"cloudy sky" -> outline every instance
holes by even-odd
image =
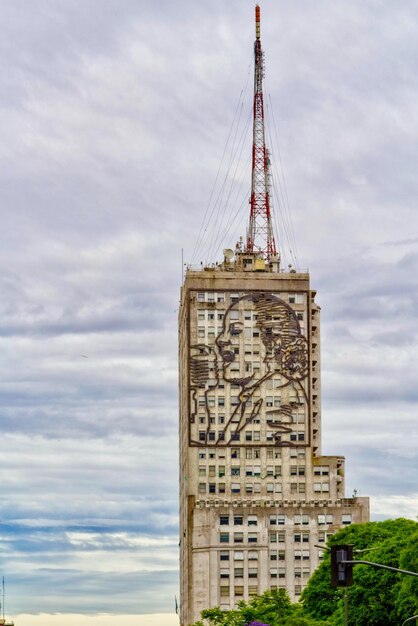
[[[239,110],[243,129],[250,113],[253,0],[155,0],[1,0],[0,83],[0,284],[1,572],[6,578],[6,612],[17,617],[17,626],[106,626],[105,614],[123,615],[123,626],[175,626],[174,599],[178,587],[177,470],[177,313],[182,261],[202,260],[194,249],[215,181],[237,179],[238,214],[226,238],[216,229],[212,250],[233,245],[245,229],[248,191],[245,144],[239,169],[231,169],[223,151]],[[322,308],[323,452],[347,456],[347,494],[371,495],[373,519],[416,515],[418,500],[416,489],[417,338],[418,226],[418,26],[416,1],[388,2],[381,0],[262,0],[262,40],[266,55],[266,96],[280,152],[300,265],[308,268]],[[280,198],[274,199],[280,231]],[[276,237],[286,247],[284,232]]]

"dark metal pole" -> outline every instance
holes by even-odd
[[[348,594],[347,587],[345,587],[344,592],[344,626],[348,626]]]
[[[394,571],[399,573],[406,574],[418,577],[418,573],[410,571],[392,567],[377,563],[361,560],[348,560],[344,561],[341,561],[341,564],[354,565],[359,564],[363,564],[392,571]]]

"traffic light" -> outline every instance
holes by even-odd
[[[343,586],[347,587],[353,585],[353,564],[345,564],[346,561],[353,561],[353,545],[331,545],[331,585],[334,587]]]

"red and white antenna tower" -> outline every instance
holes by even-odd
[[[261,47],[260,34],[260,8],[257,4],[255,11],[256,38],[254,45],[255,63],[254,86],[253,127],[252,172],[252,183],[250,205],[251,205],[246,250],[248,252],[258,253],[268,259],[276,255],[276,247],[271,220],[271,213],[269,187],[269,156],[265,142],[263,84],[264,70],[264,54]]]

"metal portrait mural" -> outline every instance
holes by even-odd
[[[233,302],[225,309],[213,308],[214,317],[222,319],[221,332],[218,325],[210,342],[196,343],[190,346],[190,444],[198,446],[251,444],[283,446],[307,445],[303,436],[295,434],[299,418],[301,430],[308,423],[309,399],[306,388],[309,370],[308,346],[295,311],[284,301],[270,292],[245,294]],[[269,395],[275,400],[267,403]]]

